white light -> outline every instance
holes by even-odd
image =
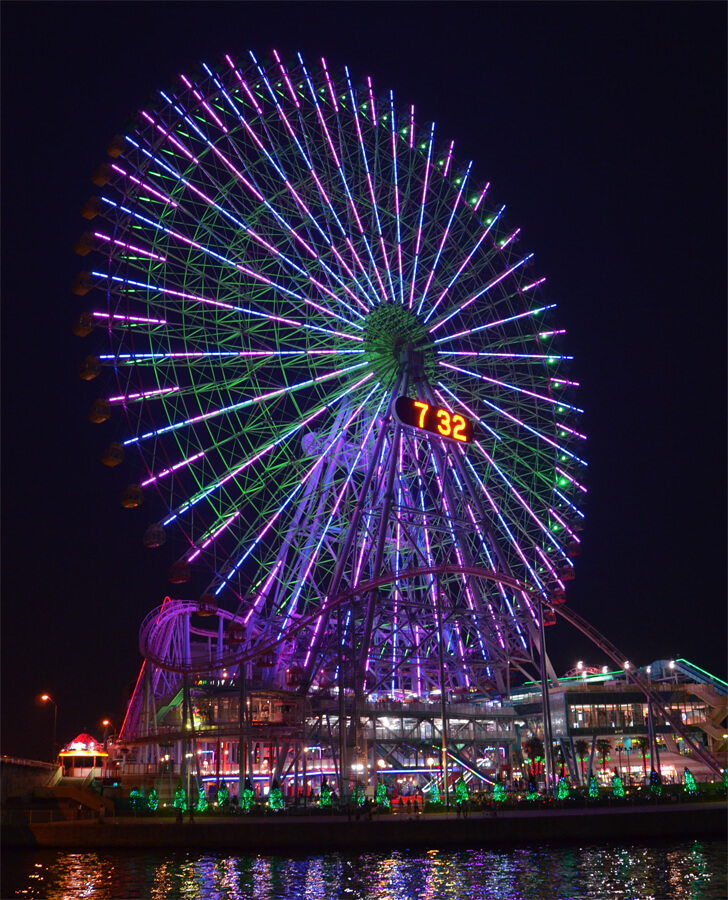
[[[577,669],[580,670],[583,668],[583,661],[578,661],[577,664]]]
[[[624,670],[628,670],[630,668],[630,664],[629,661],[625,661],[624,666]]]

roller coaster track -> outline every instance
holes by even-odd
[[[682,724],[665,706],[660,696],[647,681],[628,665],[625,655],[607,638],[582,617],[564,605],[553,604],[538,594],[533,587],[526,585],[509,575],[474,566],[439,565],[414,567],[397,573],[387,573],[330,598],[313,613],[300,619],[273,640],[264,639],[258,645],[240,649],[214,659],[197,662],[165,659],[164,649],[155,637],[171,627],[175,618],[189,615],[198,610],[198,603],[186,601],[174,601],[152,611],[142,623],[139,646],[143,656],[164,670],[185,674],[205,672],[250,661],[273,651],[302,629],[314,624],[321,616],[355,597],[396,581],[430,575],[449,574],[469,575],[498,582],[518,592],[523,592],[543,607],[551,609],[587,637],[620,668],[624,669],[626,678],[640,690],[698,758],[715,773],[721,777],[722,770],[718,761],[708,750],[700,746]],[[234,624],[243,624],[242,619],[219,608],[214,614]],[[216,632],[193,628],[192,633],[215,638]]]
[[[700,746],[682,724],[665,706],[660,696],[649,683],[635,670],[630,667],[625,655],[601,633],[575,612],[565,606],[550,606],[559,615],[585,635],[619,667],[624,670],[625,675],[646,697],[692,751],[694,755],[719,776],[722,776],[722,770],[718,761],[708,750]]]

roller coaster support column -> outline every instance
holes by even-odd
[[[539,608],[540,673],[542,694],[542,700],[544,727],[545,788],[547,796],[553,793],[552,775],[553,771],[553,752],[549,687],[546,663],[544,625],[543,621],[545,609],[541,604]]]
[[[442,604],[439,577],[437,577],[436,582],[438,623],[440,684],[442,725],[441,729],[442,743],[441,751],[446,813],[449,807],[449,787],[447,745],[447,717],[445,683],[444,657],[442,617]]]

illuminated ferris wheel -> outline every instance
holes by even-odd
[[[126,431],[105,455],[107,464],[136,461],[142,474],[125,493],[124,504],[156,510],[144,541],[160,546],[170,534],[181,550],[169,577],[180,586],[195,572],[207,572],[197,611],[218,615],[225,654],[267,654],[267,680],[313,690],[337,679],[367,696],[420,697],[440,688],[501,694],[512,667],[531,673],[537,657],[540,598],[562,603],[580,543],[583,485],[582,433],[566,356],[531,258],[471,163],[458,163],[454,145],[372,85],[299,57],[286,63],[274,51],[269,60],[224,58],[221,64],[178,79],[109,147],[110,160],[95,174],[102,191],[83,210],[93,225],[76,248],[93,260],[75,286],[98,300],[76,328],[103,334],[104,349],[84,362],[85,378],[112,369],[117,386],[93,406],[92,419],[124,419]],[[148,653],[158,665],[184,670],[167,640],[149,630]]]

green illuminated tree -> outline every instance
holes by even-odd
[[[200,786],[198,792],[198,798],[196,808],[197,812],[204,812],[208,807],[208,803],[205,794],[204,786]]]
[[[324,776],[321,786],[321,792],[319,804],[322,807],[329,807],[332,805],[331,790],[326,777]]]
[[[240,800],[241,807],[246,813],[250,810],[254,801],[254,792],[250,778],[246,775],[244,788]]]
[[[353,800],[358,806],[362,806],[366,799],[364,787],[360,782],[356,782],[353,792],[352,796]]]
[[[438,783],[435,779],[430,782],[430,801],[433,803],[440,803],[440,792]]]
[[[654,769],[652,768],[650,778],[650,793],[654,796],[659,797],[662,792],[662,784],[660,774]]]
[[[455,786],[455,803],[459,806],[467,802],[469,797],[467,786],[461,774]]]
[[[561,800],[568,798],[569,794],[569,783],[566,777],[562,775],[559,779],[557,793],[557,798]]]
[[[378,805],[384,808],[390,808],[390,802],[387,794],[387,790],[386,786],[383,782],[379,782],[376,791],[375,800]]]
[[[494,787],[493,794],[493,800],[496,802],[504,802],[507,798],[507,794],[506,790],[504,786],[501,782],[497,782]]]
[[[148,795],[147,804],[149,810],[154,811],[158,808],[159,798],[158,792],[155,788],[151,788]]]
[[[187,803],[184,790],[181,779],[179,779],[175,791],[175,795],[173,803],[174,807],[184,812],[187,810]]]
[[[625,795],[625,790],[622,781],[621,777],[615,771],[612,778],[612,791],[614,796],[622,799]]]
[[[596,777],[593,773],[590,775],[588,791],[590,799],[598,799],[599,795],[599,790],[597,781]]]
[[[688,767],[685,767],[684,772],[684,786],[686,793],[693,795],[697,794],[697,787],[694,776],[691,772]]]
[[[218,805],[222,807],[226,807],[229,801],[229,790],[226,783],[224,779],[220,783],[217,794]]]
[[[143,796],[141,791],[137,788],[133,788],[130,792],[129,804],[131,809],[137,810],[142,808],[143,800]]]
[[[284,804],[280,787],[277,779],[274,779],[271,785],[269,797],[269,805],[271,809],[278,810],[283,809]]]

